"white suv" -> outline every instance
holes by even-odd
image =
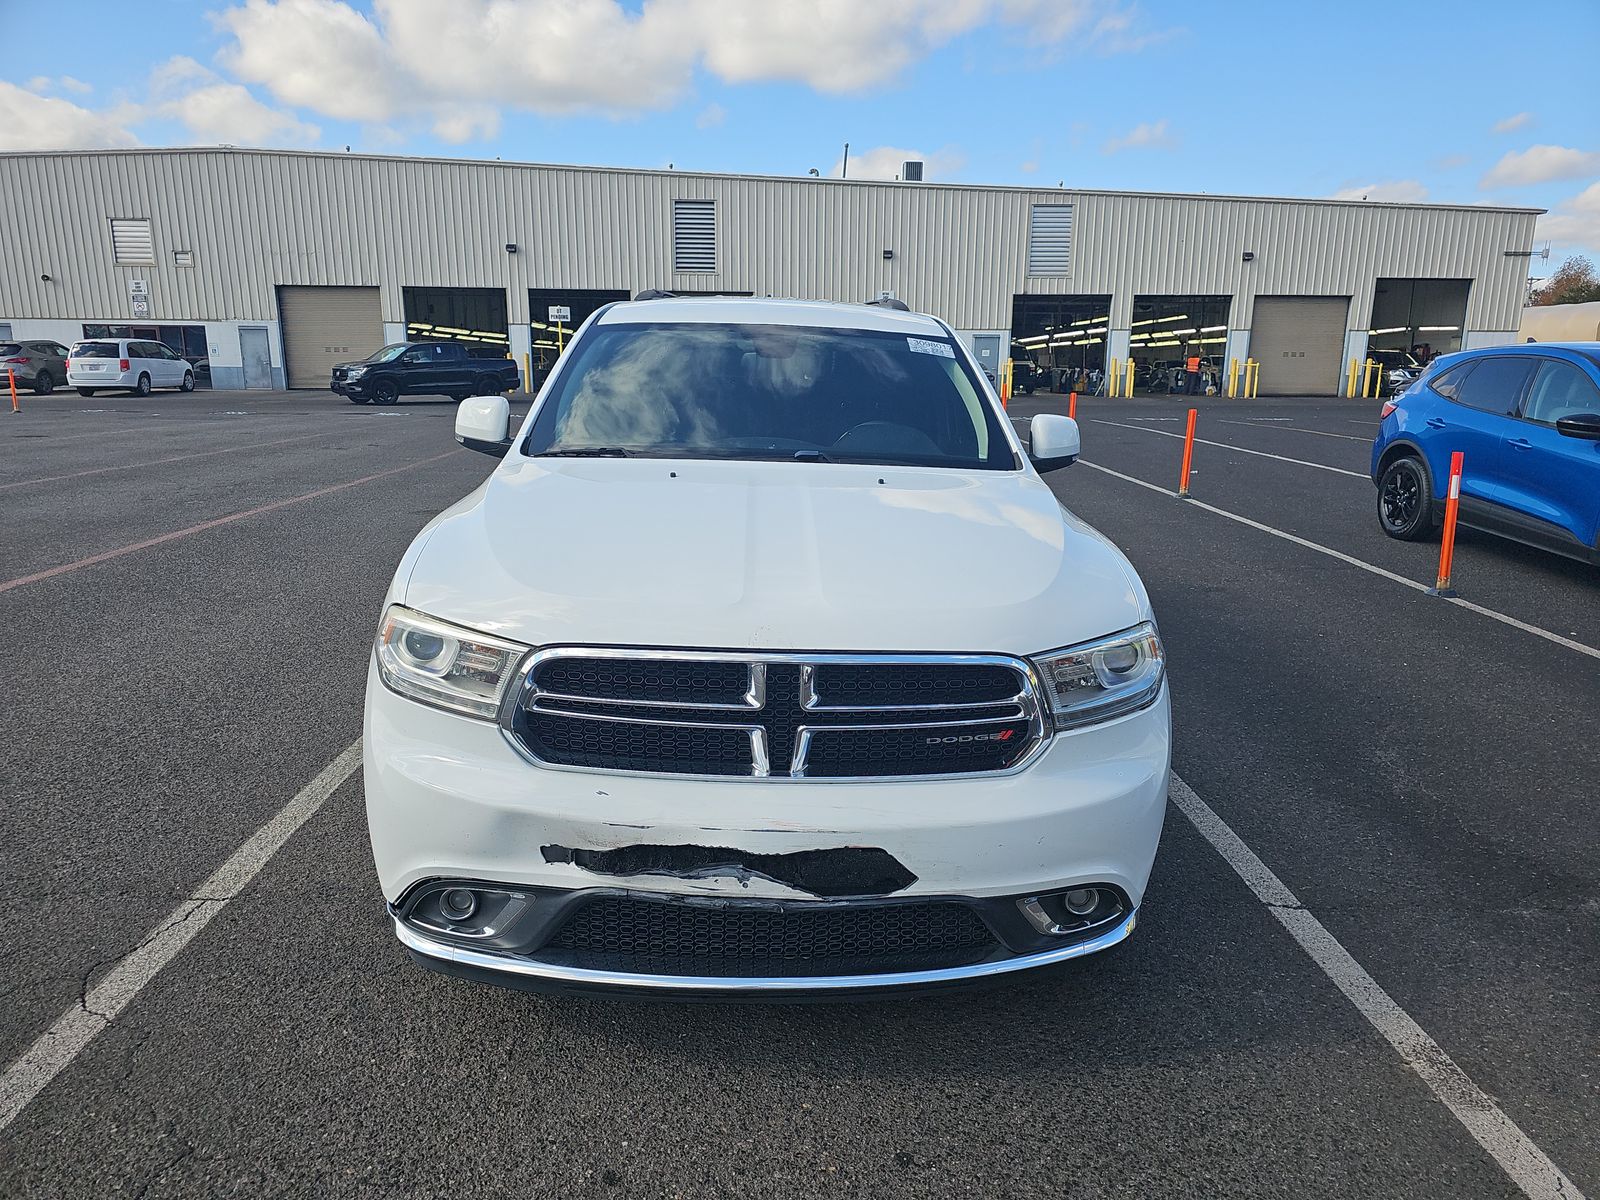
[[[195,383],[192,365],[168,347],[156,341],[133,339],[95,338],[75,342],[68,353],[67,382],[83,396],[94,396],[99,390],[126,389],[138,395],[148,395],[154,387],[174,387],[186,392],[194,390]]]
[[[390,588],[368,676],[364,780],[376,867],[399,938],[424,966],[514,986],[722,994],[830,993],[938,985],[1063,961],[1116,945],[1131,933],[1163,827],[1171,725],[1161,645],[1144,587],[1120,551],[1061,506],[1038,473],[1075,461],[1079,430],[1065,415],[1035,416],[1024,450],[969,352],[942,321],[889,308],[770,300],[662,298],[607,306],[585,323],[514,439],[503,397],[469,398],[458,411],[457,439],[505,460],[483,485],[429,523],[404,555]]]

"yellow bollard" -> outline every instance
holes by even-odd
[[[1125,397],[1132,399],[1134,394],[1135,374],[1135,361],[1130,357],[1126,362],[1126,378]]]
[[[1113,357],[1110,361],[1110,368],[1108,378],[1108,388],[1107,395],[1111,398],[1118,398],[1121,374],[1120,369],[1120,359]]]
[[[1358,371],[1358,359],[1351,358],[1348,365],[1345,398],[1354,398],[1356,393],[1356,379]]]
[[[1362,385],[1362,398],[1375,398],[1381,389],[1381,368],[1379,363],[1369,358],[1365,364]]]
[[[1227,386],[1227,397],[1231,399],[1236,397],[1239,372],[1239,361],[1236,357],[1230,360],[1229,378]]]
[[[1259,362],[1252,359],[1247,359],[1245,365],[1245,399],[1253,399],[1257,397],[1259,385]]]
[[[523,372],[524,386],[523,390],[525,395],[531,393],[531,354],[525,351],[524,356]]]

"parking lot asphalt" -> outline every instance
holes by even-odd
[[[0,1196],[932,1196],[1513,1196],[1535,1193],[1516,1182],[1180,810],[1172,808],[1139,932],[1117,951],[996,987],[917,999],[809,1006],[659,1004],[534,996],[451,980],[412,967],[393,941],[369,858],[358,773],[343,783],[250,882],[0,1129]],[[1580,1191],[1600,1195],[1600,852],[1589,732],[1600,701],[1600,572],[1468,533],[1457,550],[1458,606],[1399,582],[1431,583],[1438,546],[1385,540],[1365,473],[1375,415],[1371,401],[1200,401],[1193,504],[1175,499],[1184,403],[1090,399],[1080,405],[1084,461],[1049,478],[1064,503],[1126,549],[1150,589],[1171,659],[1177,772],[1452,1062]],[[0,617],[8,632],[0,876],[12,904],[0,981],[0,1058],[19,1063],[239,847],[358,737],[365,661],[389,574],[418,527],[487,476],[492,460],[454,448],[447,402],[358,409],[326,393],[43,398],[0,420]],[[1040,395],[1011,405],[1018,424],[1065,401]]]

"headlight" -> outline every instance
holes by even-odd
[[[381,679],[395,692],[416,700],[470,716],[494,719],[517,664],[530,647],[445,623],[399,605],[392,605],[385,614],[376,639],[376,657]]]
[[[1149,622],[1107,638],[1034,657],[1058,730],[1102,721],[1150,705],[1159,692],[1164,673],[1164,652],[1154,624]]]
[[[347,378],[352,379],[357,378],[366,373],[367,367],[356,366],[347,369]]]

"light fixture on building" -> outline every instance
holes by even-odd
[[[1255,258],[1255,252],[1247,250],[1242,253],[1242,261],[1247,262],[1252,262]]]
[[[52,276],[47,273],[43,273],[39,276],[42,282],[52,282]]]
[[[885,248],[882,252],[882,256],[885,261],[892,260],[894,257],[895,253],[893,249]]]
[[[518,245],[512,241],[505,244],[505,251],[509,254],[516,254],[518,251]]]

